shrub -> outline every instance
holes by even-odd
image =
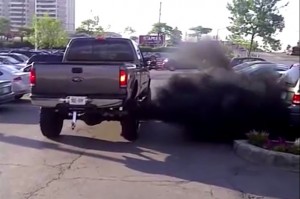
[[[248,138],[249,143],[254,145],[256,146],[260,146],[260,147],[267,143],[269,139],[269,134],[265,132],[258,132],[254,130],[246,134],[246,135]]]

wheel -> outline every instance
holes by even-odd
[[[18,94],[20,95],[15,95],[15,99],[17,100],[21,99],[24,95],[22,94]]]
[[[41,108],[40,115],[40,128],[43,135],[48,138],[55,138],[59,136],[61,132],[63,125],[63,119],[54,109],[48,108]]]
[[[123,138],[129,141],[134,141],[138,139],[138,136],[139,122],[136,118],[131,115],[128,115],[120,121],[122,130],[121,135]]]

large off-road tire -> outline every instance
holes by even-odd
[[[40,128],[43,135],[48,138],[56,138],[60,135],[63,125],[63,119],[54,109],[48,108],[41,108],[40,113]]]
[[[125,117],[120,121],[122,130],[121,135],[123,138],[129,141],[136,141],[138,138],[139,122],[137,118],[136,119],[133,115],[129,115]]]

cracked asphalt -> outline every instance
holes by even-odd
[[[61,139],[55,141],[44,138],[39,131],[38,120],[38,108],[33,106],[26,99],[19,102],[0,106],[0,199],[80,199],[84,198],[93,199],[114,199],[118,198],[127,199],[163,199],[167,198],[180,199],[184,198],[193,199],[257,199],[266,198],[299,199],[299,174],[280,169],[257,165],[247,162],[236,156],[232,150],[231,146],[219,144],[192,143],[183,139],[180,129],[163,123],[152,121],[146,122],[141,125],[141,138],[135,143],[128,143],[119,136],[120,128],[118,123],[112,122],[90,127],[79,121],[75,131],[71,130],[69,121],[65,123]],[[152,86],[154,90],[165,82],[172,72],[152,72],[153,82]]]

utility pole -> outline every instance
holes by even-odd
[[[159,18],[158,23],[159,27],[158,32],[158,40],[159,42],[161,31],[161,25],[160,27],[161,20],[161,16],[162,2],[160,2],[159,9]]]

